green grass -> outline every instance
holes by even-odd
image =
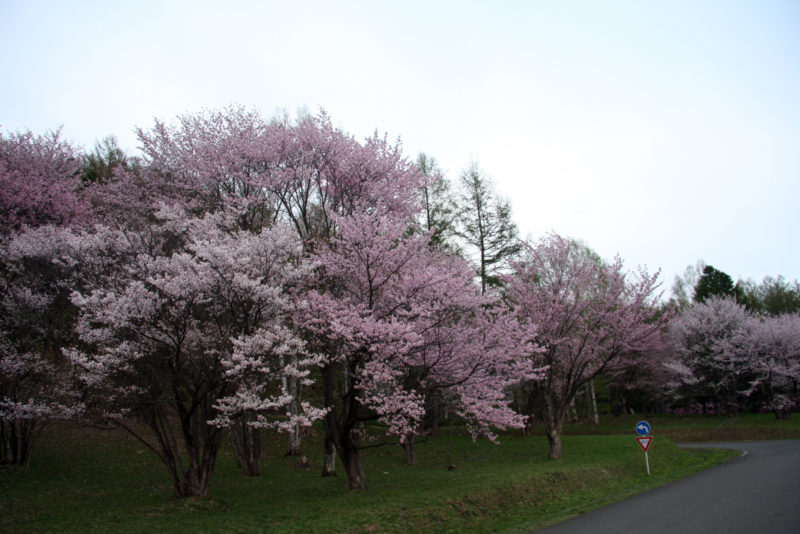
[[[733,417],[724,415],[718,416],[696,415],[692,416],[660,415],[649,417],[638,415],[630,415],[602,418],[600,425],[594,426],[588,423],[582,423],[566,426],[563,433],[572,435],[632,434],[637,421],[646,420],[651,424],[653,436],[666,436],[674,442],[737,441],[785,439],[800,439],[800,417],[796,416],[780,420],[769,414],[755,414],[749,413]]]
[[[634,417],[607,420],[593,430],[587,425],[570,425],[564,438],[564,459],[548,461],[545,437],[502,436],[499,445],[484,440],[476,442],[455,430],[417,444],[418,466],[405,466],[403,449],[392,445],[363,451],[369,489],[365,492],[349,492],[342,468],[337,478],[320,478],[321,459],[319,437],[306,439],[305,446],[311,456],[312,470],[295,471],[295,459],[276,454],[285,450],[284,438],[269,437],[262,460],[263,476],[249,479],[238,473],[228,447],[223,448],[207,499],[174,499],[166,472],[150,452],[121,431],[87,430],[65,425],[49,426],[35,447],[30,467],[0,466],[0,532],[120,532],[240,533],[477,532],[523,532],[599,507],[723,462],[739,453],[713,449],[691,450],[678,449],[668,437],[699,431],[711,434],[722,428],[737,428],[743,433],[765,428],[795,437],[800,420],[777,421],[767,415],[736,419],[659,417],[650,418],[655,438],[649,453],[652,475],[646,476],[643,453],[634,440]]]

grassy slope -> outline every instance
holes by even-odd
[[[499,445],[484,441],[474,443],[465,435],[443,435],[418,444],[418,466],[405,467],[402,449],[392,446],[365,450],[369,492],[349,493],[345,477],[319,478],[320,454],[311,454],[312,470],[295,471],[295,459],[275,455],[263,457],[263,477],[247,479],[238,474],[228,449],[224,448],[213,479],[210,499],[173,500],[167,475],[152,454],[120,431],[79,430],[72,426],[53,426],[41,437],[29,468],[0,467],[0,531],[5,532],[354,532],[519,532],[598,507],[722,462],[736,453],[713,450],[688,451],[679,449],[665,436],[679,437],[690,432],[706,440],[729,428],[738,429],[739,435],[800,437],[800,419],[777,421],[767,415],[737,419],[711,418],[652,418],[654,441],[650,451],[652,477],[645,474],[643,454],[634,440],[633,418],[610,420],[594,430],[584,424],[569,427],[564,442],[564,460],[548,461],[546,440],[542,437],[504,436]],[[283,451],[283,440],[267,443],[266,452]],[[306,446],[311,453],[321,450],[319,443],[307,441]],[[448,472],[447,465],[456,464],[456,469]]]
[[[789,419],[779,420],[770,414],[743,414],[737,417],[721,416],[697,416],[686,417],[667,415],[644,417],[640,415],[629,415],[613,418],[609,417],[601,420],[601,424],[594,428],[588,423],[569,425],[565,428],[565,433],[576,435],[619,434],[631,434],[637,421],[644,419],[651,423],[653,436],[665,436],[675,442],[732,441],[787,439],[800,439],[800,419],[796,415]]]

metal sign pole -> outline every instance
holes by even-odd
[[[645,455],[647,475],[650,476],[650,470],[648,453],[648,449],[652,441],[652,437],[647,436],[651,430],[651,425],[646,421],[639,421],[636,425],[636,432],[642,437],[636,438],[637,441],[644,451]]]

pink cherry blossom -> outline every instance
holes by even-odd
[[[619,257],[611,263],[605,263],[584,246],[556,234],[549,234],[536,242],[524,244],[525,258],[514,265],[514,272],[506,280],[510,301],[521,322],[536,325],[535,342],[545,350],[529,356],[546,369],[544,380],[527,385],[524,390],[529,396],[529,405],[536,407],[543,421],[550,445],[550,458],[561,457],[561,433],[567,409],[579,388],[605,369],[620,356],[646,350],[662,328],[663,320],[657,312],[658,289],[658,274],[650,275],[643,270],[627,274]]]

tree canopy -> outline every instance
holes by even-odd
[[[735,292],[735,288],[732,278],[727,274],[717,269],[710,265],[706,265],[703,269],[703,272],[694,288],[693,301],[702,303],[708,298],[714,296],[734,296]]]

